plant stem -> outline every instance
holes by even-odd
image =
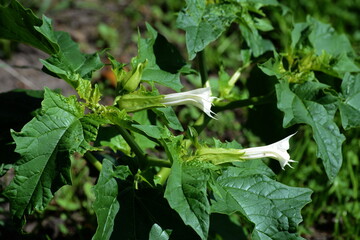
[[[91,152],[86,152],[84,155],[85,159],[88,161],[100,172],[102,168],[102,164],[97,160]]]
[[[253,97],[248,99],[234,101],[221,106],[215,106],[211,109],[216,113],[227,110],[232,109],[240,108],[252,105],[260,105],[272,102],[274,97],[274,92],[271,92],[270,94],[262,96],[257,97]],[[198,126],[195,126],[196,132],[201,133],[205,128],[208,124],[210,122],[211,118],[207,116],[206,115],[202,124]]]
[[[161,184],[163,186],[166,182],[166,181],[168,178],[171,172],[171,169],[166,167],[162,167],[164,168],[161,168],[159,172],[156,175],[156,176],[159,180],[159,184]]]
[[[147,166],[149,165],[154,166],[167,167],[171,167],[171,163],[170,161],[161,159],[154,157],[149,156],[145,153],[143,151],[140,147],[135,141],[132,135],[124,128],[120,126],[116,126],[122,136],[129,145],[141,163],[142,166]]]
[[[117,125],[117,128],[122,136],[129,145],[132,150],[139,159],[141,161],[146,161],[146,155],[142,150],[138,144],[136,143],[134,139],[126,129],[122,127]]]
[[[201,79],[202,86],[205,86],[208,76],[207,75],[207,71],[205,61],[205,54],[203,49],[202,51],[198,52],[198,60],[199,68]]]
[[[157,158],[146,155],[148,164],[154,166],[166,167],[167,168],[171,167],[171,163],[170,161]]]

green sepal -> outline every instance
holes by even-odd
[[[115,101],[118,107],[127,111],[128,112],[134,112],[146,109],[160,107],[166,107],[165,105],[161,103],[161,100],[165,97],[162,95],[156,95],[155,96],[153,92],[147,92],[143,87],[138,90],[138,91],[123,95],[116,98]]]

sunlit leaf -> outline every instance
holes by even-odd
[[[345,74],[341,87],[342,93],[345,98],[344,100],[339,102],[339,108],[342,121],[342,124],[345,129],[355,128],[360,126],[360,74],[353,75],[349,74]]]
[[[165,192],[165,197],[169,203],[170,207],[178,213],[186,225],[187,225],[194,229],[201,239],[207,239],[210,221],[210,206],[207,197],[207,182],[210,176],[205,170],[201,168],[201,165],[197,166],[189,165],[183,162],[179,157],[179,142],[180,138],[179,137],[165,143],[166,149],[173,163],[171,170],[171,173],[168,180]]]
[[[169,233],[168,235],[167,231],[162,230],[162,229],[158,224],[154,224],[151,229],[149,236],[149,240],[168,240],[169,238]]]
[[[178,68],[182,64],[182,60],[180,55],[175,53],[171,49],[167,48],[161,52],[161,55],[156,56],[155,53],[159,54],[158,45],[156,45],[158,38],[162,38],[161,42],[166,42],[163,36],[159,35],[156,30],[147,24],[148,33],[150,37],[146,39],[139,37],[138,44],[139,53],[138,55],[137,62],[142,62],[147,60],[148,62],[145,68],[142,76],[142,80],[146,81],[155,82],[160,84],[171,88],[178,91],[183,87],[180,81],[180,73],[174,70]],[[170,55],[179,60],[172,60],[176,62],[175,66],[169,67],[172,69],[163,66],[161,62],[165,61],[162,58],[165,53],[163,52],[167,49],[169,51],[167,55],[170,56]],[[162,65],[161,68],[158,64]]]
[[[119,200],[117,199],[118,195],[118,185],[115,176],[121,180],[125,180],[131,173],[127,166],[118,166],[115,174],[114,167],[112,162],[105,158],[103,159],[102,170],[97,183],[94,188],[96,199],[93,205],[97,218],[98,226],[95,234],[92,239],[106,240],[110,238],[113,230],[115,218],[120,208]]]
[[[313,131],[313,135],[318,147],[317,156],[322,159],[326,172],[330,180],[333,180],[337,174],[342,164],[342,144],[345,138],[340,132],[338,127],[334,121],[334,111],[329,112],[322,104],[301,98],[292,91],[290,90],[289,85],[286,81],[282,81],[276,85],[276,89],[278,101],[278,108],[285,113],[283,124],[284,127],[289,127],[295,124],[303,123],[311,126]]]
[[[54,193],[62,186],[66,184],[71,184],[70,174],[69,170],[70,166],[70,154],[76,151],[83,152],[91,146],[87,143],[95,138],[97,127],[88,119],[84,118],[84,108],[79,104],[74,96],[66,98],[45,88],[44,100],[42,103],[42,113],[38,115],[34,118],[22,128],[21,132],[11,132],[16,144],[15,151],[21,155],[21,159],[16,162],[15,173],[15,177],[11,183],[6,189],[4,194],[9,198],[11,205],[11,210],[14,216],[20,219],[25,215],[32,213],[34,209],[43,210],[52,198]]]
[[[58,44],[42,34],[34,28],[42,25],[42,20],[35,16],[35,14],[29,9],[27,9],[20,5],[18,1],[14,0],[4,4],[2,2],[0,5],[0,38],[2,38],[21,42],[27,44],[31,45],[49,54],[54,54],[58,52],[59,48]]]
[[[97,70],[103,67],[103,64],[100,59],[98,53],[92,54],[87,54],[81,53],[77,44],[73,41],[68,33],[57,31],[53,31],[51,24],[51,20],[44,16],[43,19],[43,25],[36,29],[49,39],[50,39],[58,44],[59,48],[59,51],[46,60],[41,60],[47,70],[55,74],[61,78],[65,80],[75,88],[76,88],[78,84],[77,82],[79,78],[90,79],[93,71]]]
[[[218,38],[226,29],[236,17],[237,7],[238,5],[226,3],[208,3],[207,1],[199,0],[186,0],[187,6],[179,14],[177,21],[178,27],[186,31],[186,43],[189,59],[194,59],[196,53],[202,50],[210,43]]]
[[[248,174],[240,169],[231,167],[224,171],[222,175],[217,178],[218,189],[222,196],[215,195],[215,199],[212,203],[212,212],[216,212],[226,214],[230,214],[234,212],[238,212],[246,219],[254,224],[254,228],[252,234],[252,239],[256,239],[260,240],[267,239],[278,240],[287,239],[301,239],[297,233],[297,226],[302,220],[300,212],[301,208],[310,201],[311,190],[307,189],[290,187],[282,184],[264,175],[254,174]]]

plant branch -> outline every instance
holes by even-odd
[[[168,178],[171,172],[171,168],[170,168],[165,167],[161,168],[159,172],[156,175],[156,176],[158,179],[159,184],[161,184],[163,186],[166,182],[166,181]]]
[[[143,151],[140,147],[135,141],[133,137],[126,129],[122,127],[117,125],[117,128],[122,136],[128,144],[139,160],[142,166],[149,166],[147,165],[154,166],[167,167],[171,167],[171,163],[170,161],[161,159],[154,157],[149,156],[145,153]]]
[[[136,143],[134,139],[126,129],[122,127],[117,125],[117,128],[122,136],[129,145],[132,150],[139,159],[141,161],[146,161],[146,155],[142,150],[138,144]]]
[[[157,158],[146,155],[148,164],[153,166],[157,166],[169,168],[171,167],[171,163],[170,161]]]
[[[100,172],[102,168],[102,163],[101,165],[100,161],[97,160],[91,152],[86,152],[84,155],[85,159],[88,161]]]
[[[199,68],[201,79],[202,86],[205,86],[207,79],[208,75],[207,77],[207,71],[205,61],[205,54],[203,49],[202,51],[198,52],[198,60]]]

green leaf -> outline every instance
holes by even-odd
[[[252,235],[252,239],[256,240],[273,239],[301,239],[296,232],[298,224],[302,221],[300,211],[303,206],[311,201],[310,196],[312,191],[308,189],[291,187],[282,184],[275,181],[267,176],[256,174],[248,175],[246,172],[234,167],[230,167],[221,174],[217,179],[218,190],[221,192],[221,197],[215,195],[215,199],[212,203],[212,212],[227,214],[237,212],[255,225]]]
[[[118,185],[115,176],[121,180],[125,180],[131,173],[128,166],[118,166],[114,172],[114,167],[111,161],[105,158],[103,160],[103,166],[97,183],[94,188],[96,199],[93,205],[93,207],[97,217],[98,226],[95,234],[92,239],[97,240],[95,239],[103,240],[110,239],[111,235],[113,231],[114,223],[115,218],[120,208],[119,200],[117,199],[118,195]]]
[[[56,54],[52,54],[50,58],[41,61],[44,65],[48,71],[54,73],[61,78],[65,80],[75,88],[76,88],[78,84],[77,82],[79,78],[90,79],[93,71],[97,70],[103,67],[103,63],[102,63],[98,54],[85,54],[81,53],[77,44],[73,41],[68,33],[56,31],[53,31],[51,24],[51,20],[44,16],[43,19],[43,26],[35,28],[42,34],[58,44],[59,50]]]
[[[138,143],[142,150],[150,149],[155,147],[158,144],[148,138],[146,133],[145,132],[144,134],[142,130],[140,133],[136,132],[132,132],[133,136],[135,137],[135,141]],[[134,113],[133,118],[133,119],[140,124],[137,125],[145,125],[143,126],[151,125],[151,124],[148,117],[148,112],[146,111],[141,111]],[[151,132],[150,135],[152,134]]]
[[[330,24],[326,24],[319,21],[309,16],[307,18],[307,22],[311,29],[311,31],[308,37],[317,55],[321,55],[323,50],[330,54],[334,55],[338,55],[344,53],[351,55],[355,54],[350,42],[345,34],[338,34],[335,30]]]
[[[34,118],[22,128],[21,132],[11,132],[16,144],[15,151],[21,155],[21,159],[16,162],[15,172],[16,172],[15,178],[5,190],[5,194],[11,202],[11,210],[14,216],[20,219],[26,214],[30,214],[34,209],[43,210],[47,205],[57,190],[62,186],[66,184],[71,184],[70,174],[69,170],[70,166],[70,155],[76,151],[84,152],[86,147],[89,147],[88,142],[94,139],[96,128],[87,118],[84,118],[84,109],[77,101],[75,96],[66,98],[45,88],[45,95],[42,104],[42,114],[38,115]]]
[[[163,58],[160,56],[156,56],[154,52],[158,52],[158,46],[155,45],[158,38],[165,38],[158,34],[155,29],[148,24],[146,24],[148,32],[150,36],[149,38],[145,39],[139,37],[138,44],[138,57],[135,62],[144,62],[147,58],[148,62],[146,66],[142,75],[142,80],[145,81],[155,82],[162,85],[166,86],[178,91],[183,87],[180,81],[180,73],[174,70],[174,66],[171,67],[171,70],[158,61]],[[174,54],[170,51],[167,56]],[[162,67],[161,69],[158,63],[159,63]],[[176,64],[181,64],[177,62]]]
[[[158,224],[154,224],[151,229],[149,236],[149,240],[167,240],[169,239],[169,235],[166,230],[162,230],[162,229]]]
[[[308,15],[306,23],[299,23],[295,24],[291,36],[292,42],[291,47],[296,50],[296,54],[302,56],[299,65],[299,69],[303,71],[308,69],[311,70],[321,71],[325,73],[339,77],[343,77],[346,72],[359,72],[360,69],[354,61],[355,56],[355,52],[345,34],[338,34],[331,25],[323,23],[309,16]]]
[[[335,178],[342,164],[342,144],[345,138],[340,132],[338,127],[334,121],[334,111],[328,111],[323,104],[308,100],[303,99],[290,90],[289,85],[286,81],[282,81],[276,85],[276,90],[278,102],[278,108],[285,113],[283,123],[283,127],[289,127],[295,124],[303,123],[311,126],[313,131],[313,135],[318,147],[317,156],[322,159],[327,175],[331,181]]]
[[[44,65],[46,70],[65,80],[76,89],[78,77],[90,79],[93,71],[100,69],[103,65],[97,53],[93,54],[85,54],[81,53],[76,43],[73,41],[68,33],[55,31],[53,30],[50,19],[45,16],[44,15],[42,20],[36,17],[31,10],[25,9],[16,1],[11,1],[9,5],[4,6],[0,5],[0,38],[5,38],[11,40],[19,41],[33,46],[51,55],[51,57],[46,60],[40,60]]]
[[[95,143],[98,145],[110,147],[114,152],[119,151],[120,151],[127,155],[127,156],[131,156],[131,149],[130,147],[125,140],[118,132],[117,128],[115,127],[107,127],[105,128],[100,128],[99,132],[98,137]]]
[[[184,130],[172,107],[167,107],[163,108],[157,108],[151,109],[152,111],[156,113],[159,118],[165,122],[165,125],[175,130],[184,131]]]
[[[341,86],[342,93],[345,99],[343,101],[339,101],[339,108],[342,122],[342,126],[347,130],[353,128],[360,127],[360,74],[352,75],[347,73],[344,77]]]
[[[260,25],[259,24],[259,20],[256,19],[258,18],[253,18],[251,15],[247,6],[242,7],[241,16],[239,19],[239,25],[241,33],[250,49],[251,49],[254,56],[257,57],[268,51],[274,50],[274,47],[271,41],[262,38],[258,30],[263,30],[264,26]],[[266,23],[267,21],[266,19],[262,19],[261,23]],[[268,25],[265,30],[269,30],[271,29]]]
[[[133,127],[140,130],[146,134],[148,136],[156,139],[165,138],[169,138],[171,135],[170,131],[167,128],[153,125],[145,125],[133,124],[132,127]]]
[[[186,225],[190,225],[203,240],[208,238],[209,224],[210,206],[207,197],[207,182],[209,179],[209,174],[203,169],[198,166],[187,165],[180,160],[178,155],[180,150],[176,146],[172,145],[168,145],[168,149],[166,149],[172,153],[173,166],[172,164],[171,173],[168,180],[164,196],[168,200],[169,204],[180,216]]]
[[[231,4],[226,2],[218,3],[209,3],[209,1],[197,0],[186,0],[187,6],[179,14],[177,21],[177,26],[186,31],[186,42],[188,55],[190,60],[194,59],[197,52],[201,51],[210,43],[218,38],[235,19],[239,6],[236,4]]]
[[[53,54],[59,51],[59,46],[41,33],[37,31],[34,27],[42,25],[42,20],[35,16],[33,12],[29,9],[25,9],[18,1],[13,0],[6,4],[0,4],[0,38],[2,38],[21,42],[27,44],[31,45],[49,54]]]

